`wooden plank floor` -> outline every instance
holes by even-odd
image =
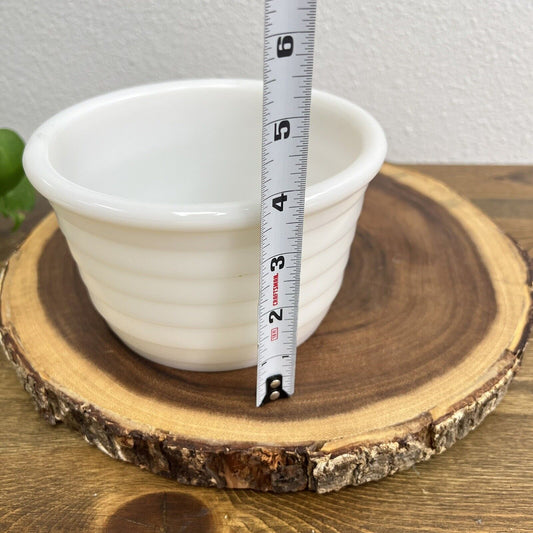
[[[479,532],[533,532],[533,350],[531,342],[526,350],[522,368],[499,407],[473,432],[447,452],[409,470],[382,481],[325,495],[304,492],[286,495],[261,494],[250,491],[223,491],[182,486],[107,457],[98,450],[86,444],[78,434],[62,426],[51,427],[38,416],[5,358],[0,356],[0,411],[3,415],[0,430],[0,531],[138,531],[317,532],[418,532],[472,531]],[[470,199],[491,217],[533,257],[533,167],[461,166],[418,166],[409,167],[440,179]],[[8,224],[0,221],[0,260],[5,259],[38,219],[48,210],[42,198],[20,232],[10,233]]]

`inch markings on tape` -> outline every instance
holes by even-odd
[[[263,93],[260,261],[260,286],[258,310],[258,356],[256,406],[292,395],[294,391],[300,275],[311,98],[316,6],[316,0],[265,0],[265,15]]]

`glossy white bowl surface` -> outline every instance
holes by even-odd
[[[45,122],[29,140],[24,155],[24,168],[32,184],[51,202],[93,304],[117,335],[136,352],[159,363],[191,370],[228,370],[256,364],[262,83],[244,80],[189,80],[148,85],[110,93],[73,106]],[[298,334],[298,344],[308,338],[320,323],[340,288],[367,185],[377,173],[385,157],[386,143],[382,128],[368,113],[347,101],[318,91],[313,92]]]

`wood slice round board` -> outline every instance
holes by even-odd
[[[283,492],[307,489],[324,492],[379,479],[443,451],[478,425],[498,404],[518,367],[531,320],[531,278],[527,258],[487,217],[462,197],[430,178],[386,164],[368,191],[342,288],[327,316],[315,334],[298,349],[295,396],[255,408],[255,368],[219,373],[198,373],[171,369],[142,359],[122,344],[93,308],[53,215],[42,221],[7,264],[1,292],[1,330],[4,347],[19,376],[40,411],[50,423],[64,422],[80,431],[86,440],[111,456],[187,484]]]

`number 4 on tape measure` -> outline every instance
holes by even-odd
[[[272,207],[278,210],[279,211],[283,211],[284,202],[287,201],[287,195],[284,193],[282,193],[278,196],[273,198],[272,201]]]
[[[316,4],[316,0],[265,0],[265,13],[262,149],[260,287],[258,311],[258,360],[256,406],[292,395],[294,390],[301,257],[311,96]]]

